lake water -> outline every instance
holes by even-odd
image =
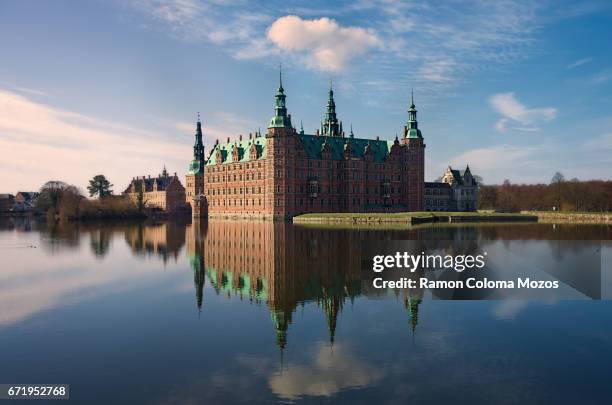
[[[407,230],[347,229],[304,227],[268,222],[188,222],[49,225],[21,219],[5,219],[0,222],[0,384],[51,383],[70,384],[70,397],[102,403],[159,404],[306,402],[359,403],[457,402],[462,403],[610,403],[612,395],[609,372],[612,355],[611,252],[612,226],[534,224],[443,226],[428,226]],[[491,256],[490,265],[499,278],[534,267],[541,277],[564,280],[561,298],[543,293],[542,297],[450,296],[428,289],[379,291],[361,279],[361,252],[367,245],[394,240],[417,241],[428,249],[444,251],[468,244],[468,249],[487,250]],[[563,269],[580,267],[579,261],[594,245],[601,264],[599,291],[573,283]],[[586,248],[575,241],[590,241]]]

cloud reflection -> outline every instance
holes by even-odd
[[[270,377],[269,382],[270,387],[275,394],[284,399],[296,399],[303,396],[323,396],[328,397],[347,389],[362,388],[376,383],[382,379],[384,375],[383,371],[365,363],[356,357],[344,345],[336,345],[332,348],[327,345],[321,344],[316,351],[314,357],[311,362],[305,364],[291,365]]]

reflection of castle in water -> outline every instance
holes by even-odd
[[[368,232],[317,229],[305,227],[297,227],[281,222],[195,221],[186,231],[187,250],[194,273],[197,306],[201,311],[205,278],[209,280],[212,288],[218,293],[267,304],[276,329],[277,343],[282,349],[287,343],[287,331],[296,308],[306,302],[315,302],[326,317],[330,342],[334,342],[338,316],[345,304],[362,295],[369,295],[367,288],[362,288],[360,255],[361,241]],[[403,290],[412,328],[416,327],[418,307],[422,295],[420,291]],[[380,233],[376,236],[391,237],[391,232]]]
[[[431,226],[397,230],[318,228],[298,226],[283,222],[253,221],[195,221],[190,224],[165,223],[156,225],[138,225],[125,230],[125,239],[136,255],[154,254],[166,261],[170,257],[177,258],[184,243],[193,272],[197,306],[200,311],[205,307],[204,290],[206,280],[217,294],[266,305],[276,328],[277,343],[282,349],[287,343],[287,332],[297,308],[305,303],[315,303],[327,321],[330,342],[334,343],[338,317],[345,305],[360,296],[377,296],[389,294],[389,290],[377,290],[362,274],[361,249],[377,241],[414,241],[416,252],[437,252],[444,255],[475,254],[499,242],[536,239],[547,240],[559,235],[558,229],[538,225],[454,226]],[[393,291],[404,304],[410,326],[414,331],[419,321],[419,306],[422,302],[423,290],[398,289]],[[494,291],[489,289],[468,290],[460,289],[433,290],[429,291],[434,299],[476,299],[491,298]],[[459,273],[451,269],[429,273],[429,278],[437,280],[459,280],[473,274],[468,272]],[[488,259],[486,271],[479,271],[474,277],[492,280],[496,278],[496,263]],[[584,235],[591,238],[599,238],[602,231],[597,229],[595,233]],[[384,272],[393,277],[393,270]],[[395,276],[406,276],[401,271]]]
[[[147,225],[141,224],[125,229],[125,240],[135,254],[145,256],[157,255],[166,263],[170,257],[177,261],[180,251],[185,242],[185,225],[174,222],[166,222],[168,223],[153,224]]]

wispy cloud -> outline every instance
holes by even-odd
[[[19,189],[37,189],[46,181],[53,179],[63,180],[83,188],[94,174],[104,173],[115,185],[118,192],[135,175],[155,174],[164,162],[170,171],[181,171],[188,160],[190,139],[186,137],[184,142],[168,141],[163,135],[147,132],[116,123],[108,122],[34,101],[27,97],[10,91],[0,90],[0,150],[6,151],[0,161],[0,173],[12,173],[2,177],[0,183],[5,193]]]
[[[600,85],[611,80],[612,78],[612,70],[604,70],[597,73],[591,77],[588,81],[589,84],[594,85]]]
[[[589,58],[583,58],[576,61],[570,64],[565,68],[569,70],[570,70],[589,63],[592,61],[592,58],[588,57]]]
[[[471,1],[459,3],[404,2],[391,0],[348,1],[326,9],[281,3],[266,8],[254,2],[242,2],[237,6],[229,2],[216,3],[191,0],[137,0],[132,4],[167,26],[171,34],[190,40],[199,39],[221,45],[237,59],[258,59],[265,63],[276,64],[287,55],[292,55],[297,65],[326,72],[338,72],[351,68],[350,75],[343,76],[346,81],[362,82],[377,77],[393,82],[396,90],[392,95],[403,97],[410,87],[417,87],[420,95],[436,96],[462,82],[466,75],[496,64],[510,62],[527,57],[533,49],[534,35],[541,26],[540,16],[546,7],[529,1],[511,0],[496,2]],[[383,93],[386,98],[392,94],[370,86],[366,91]],[[350,63],[359,56],[359,63]]]
[[[493,108],[502,116],[495,125],[495,129],[500,132],[505,132],[508,128],[508,124],[512,123],[519,126],[512,127],[513,130],[524,131],[535,131],[539,130],[538,125],[551,121],[557,116],[557,109],[553,107],[529,108],[517,100],[512,92],[496,94],[490,97],[489,101]]]

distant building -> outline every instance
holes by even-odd
[[[15,202],[13,210],[18,211],[30,211],[34,209],[38,198],[39,194],[38,192],[25,192],[19,191],[15,197]]]
[[[128,196],[134,204],[138,204],[140,196],[142,194],[142,202],[145,208],[156,208],[165,211],[172,212],[179,211],[186,208],[186,200],[185,189],[176,175],[170,176],[164,167],[161,174],[156,177],[146,176],[133,178],[130,184],[126,189],[123,194]]]
[[[4,211],[8,211],[13,208],[15,201],[15,197],[11,194],[0,194],[0,212]]]
[[[425,211],[476,211],[478,199],[478,184],[467,165],[464,171],[455,170],[449,166],[443,176],[441,182],[425,182]]]

